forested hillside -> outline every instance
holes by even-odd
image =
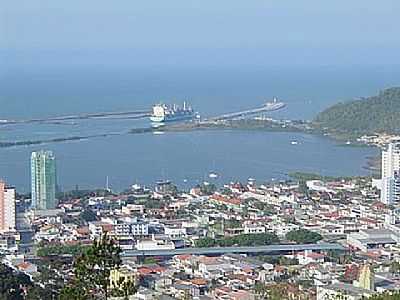
[[[377,132],[394,133],[400,133],[400,87],[383,90],[378,95],[359,100],[336,104],[318,114],[314,120],[314,127],[318,129],[325,130],[333,134],[338,135],[359,136],[365,134],[369,134]]]

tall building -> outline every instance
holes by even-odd
[[[15,188],[7,187],[4,181],[0,181],[0,233],[4,232],[15,231],[16,227],[16,218],[15,197]]]
[[[52,209],[56,208],[57,204],[55,197],[56,187],[56,164],[55,157],[51,151],[43,151],[33,152],[31,156],[31,181],[32,201],[32,205],[34,209],[41,210]]]
[[[387,149],[382,151],[382,170],[381,193],[381,202],[387,204],[391,204],[396,201],[400,201],[400,140],[393,140],[387,147]]]

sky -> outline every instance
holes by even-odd
[[[20,0],[16,1],[4,0],[0,6],[0,58],[7,67],[98,65],[123,65],[154,66],[161,65],[184,66],[198,65],[215,66],[241,66],[340,65],[399,65],[400,39],[398,33],[400,26],[400,0],[337,0],[331,1],[313,0],[157,0],[138,1],[134,0],[57,0]]]

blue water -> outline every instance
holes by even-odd
[[[104,187],[105,177],[109,175],[111,186],[119,191],[133,183],[153,184],[157,179],[170,179],[183,186],[207,180],[210,170],[220,173],[219,183],[237,179],[244,180],[251,176],[260,181],[284,177],[289,171],[304,171],[317,172],[328,175],[355,175],[368,173],[364,168],[366,157],[379,154],[376,149],[340,147],[329,139],[304,134],[231,131],[130,135],[125,133],[130,129],[149,125],[147,120],[82,120],[73,125],[43,125],[35,124],[0,127],[0,140],[23,140],[103,133],[122,133],[118,136],[90,139],[84,141],[0,149],[0,175],[21,191],[29,191],[29,157],[31,151],[41,148],[53,150],[57,157],[59,182],[64,189],[74,188],[77,183],[80,187]],[[280,118],[311,119],[317,112],[338,101],[374,94],[380,89],[397,85],[400,77],[400,70],[381,67],[367,68],[355,67],[343,68],[321,67],[317,68],[231,69],[180,69],[168,70],[104,69],[64,69],[10,70],[0,78],[0,119],[18,119],[90,112],[147,109],[154,103],[164,99],[171,102],[187,99],[203,115],[207,116],[258,106],[276,95],[287,103],[287,109],[270,113],[271,117]],[[298,140],[300,145],[291,145],[291,140]]]

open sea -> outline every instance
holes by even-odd
[[[285,178],[287,173],[294,171],[317,172],[326,175],[360,175],[369,173],[364,167],[367,157],[379,155],[378,149],[343,147],[328,138],[304,134],[237,131],[213,131],[155,134],[128,134],[129,129],[150,126],[149,120],[99,119],[68,122],[61,124],[24,124],[0,126],[0,141],[34,140],[83,135],[114,133],[118,135],[71,142],[47,144],[38,146],[25,146],[0,149],[0,176],[22,193],[29,191],[30,181],[29,159],[32,151],[40,149],[53,150],[57,158],[58,181],[62,189],[104,187],[107,175],[112,189],[122,190],[135,183],[150,185],[161,179],[169,179],[185,188],[204,181],[214,181],[208,176],[211,171],[220,174],[217,183],[254,178],[260,182]],[[0,119],[24,119],[93,112],[150,109],[153,104],[161,101],[171,103],[187,100],[202,116],[210,116],[259,106],[275,96],[287,104],[285,109],[267,114],[274,118],[312,119],[318,112],[334,103],[376,94],[380,89],[398,85],[400,81],[400,70],[387,67],[336,67],[241,68],[223,69],[201,68],[171,69],[99,68],[15,69],[0,73]],[[290,144],[293,140],[298,141],[297,145]]]

